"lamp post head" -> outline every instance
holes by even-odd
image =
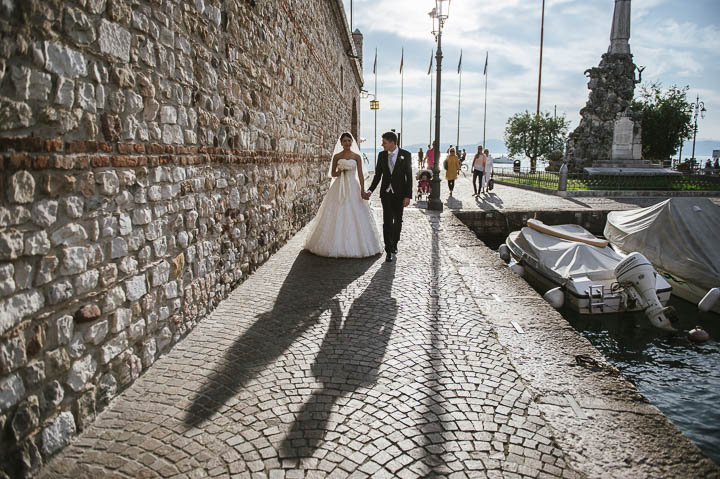
[[[449,14],[450,4],[450,0],[436,0],[436,8],[435,6],[436,15],[442,23],[448,18]]]

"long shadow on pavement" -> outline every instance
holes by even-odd
[[[395,275],[395,263],[384,263],[374,275],[367,288],[353,303],[346,317],[339,315],[333,316],[318,354],[311,368],[314,378],[323,385],[322,389],[315,391],[296,416],[295,421],[280,448],[281,458],[296,458],[311,457],[328,432],[328,423],[337,400],[356,391],[360,388],[373,385],[377,381],[379,368],[382,364],[398,311],[397,300],[391,296],[392,285]]]
[[[362,275],[377,261],[377,257],[353,260],[324,258],[302,251],[295,260],[280,289],[272,309],[256,316],[252,323],[226,352],[220,367],[211,374],[201,392],[197,394],[185,415],[184,422],[187,426],[195,426],[207,420],[271,363],[284,354],[297,338],[316,323],[325,311],[330,310],[333,324],[342,320],[341,308],[336,295]]]

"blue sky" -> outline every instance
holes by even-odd
[[[506,121],[513,113],[536,110],[541,0],[453,0],[443,35],[443,55],[441,140],[454,144],[457,129],[458,81],[457,67],[461,48],[463,52],[462,96],[460,128],[460,144],[482,141],[484,86],[483,69],[486,51],[489,52],[488,77],[487,139],[502,139]],[[630,47],[636,64],[644,66],[643,83],[659,81],[664,87],[690,85],[689,95],[693,100],[698,93],[708,110],[704,120],[698,122],[698,139],[720,139],[720,0],[633,0]],[[434,6],[434,0],[353,0],[353,28],[359,28],[364,36],[364,69],[365,89],[374,92],[373,60],[376,46],[378,50],[378,135],[391,128],[400,129],[400,55],[404,46],[404,144],[428,143],[430,122],[430,78],[427,74],[431,51],[436,46],[428,13]],[[541,103],[541,110],[565,114],[574,130],[579,120],[579,111],[586,103],[588,94],[585,70],[598,64],[608,47],[614,0],[546,0]],[[372,147],[374,116],[368,107],[369,99],[363,99],[360,134],[369,140],[363,147]],[[348,20],[350,15],[350,0],[343,0]]]

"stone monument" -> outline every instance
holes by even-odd
[[[585,74],[589,77],[588,87],[590,91],[588,102],[580,112],[582,118],[579,125],[569,137],[564,161],[568,164],[570,171],[584,171],[600,174],[664,174],[668,172],[648,161],[642,159],[641,125],[639,116],[631,109],[635,84],[640,82],[641,71],[634,63],[629,44],[630,32],[630,0],[615,0],[609,47],[607,52],[603,55],[599,66],[586,70]],[[559,161],[550,167],[554,170],[560,166]],[[636,80],[636,69],[640,73]]]

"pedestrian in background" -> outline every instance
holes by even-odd
[[[420,169],[424,168],[424,155],[422,147],[421,146],[418,152],[418,168]]]
[[[448,182],[448,187],[451,197],[453,194],[454,185],[457,177],[460,166],[459,159],[455,152],[455,148],[451,148],[448,155],[446,159],[447,164],[446,171],[446,179]]]
[[[427,160],[427,167],[432,170],[434,167],[434,165],[435,149],[428,145],[428,148],[426,156]]]
[[[493,160],[488,149],[484,149],[484,154],[485,159],[484,168],[483,181],[482,185],[485,192],[489,194],[489,183],[492,177],[493,169]]]
[[[483,152],[483,146],[479,144],[477,152],[474,157],[472,166],[473,176],[473,186],[474,192],[473,196],[478,196],[478,179],[479,177],[480,189],[482,189],[482,184],[484,171],[485,159]]]

